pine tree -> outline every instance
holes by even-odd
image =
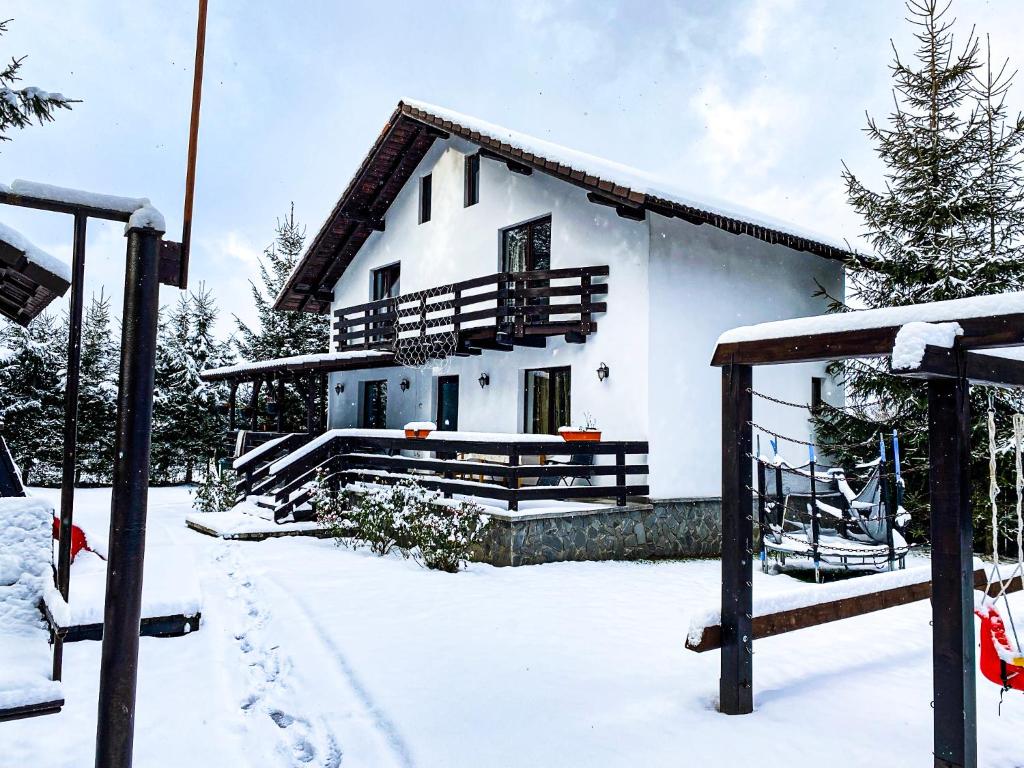
[[[0,416],[3,432],[13,456],[21,469],[25,483],[44,485],[59,483],[62,452],[64,348],[58,324],[52,314],[42,313],[26,329],[8,322],[0,331]]]
[[[965,297],[1015,289],[1024,284],[1019,213],[1021,209],[1020,120],[1007,121],[1004,99],[1011,77],[989,77],[979,67],[978,43],[973,34],[962,49],[956,48],[947,6],[935,0],[908,0],[907,6],[918,44],[914,64],[904,63],[894,45],[895,109],[884,126],[869,117],[867,133],[885,167],[885,189],[871,191],[847,166],[843,168],[849,202],[861,217],[872,252],[858,255],[847,265],[851,294],[870,307],[885,307]],[[916,513],[912,532],[919,535],[927,532],[927,407],[924,388],[892,376],[887,362],[853,361],[832,365],[830,371],[845,384],[850,409],[823,408],[815,418],[816,437],[834,459],[848,466],[877,456],[877,435],[897,429],[901,436],[907,508]],[[978,500],[987,490],[986,393],[976,387],[972,401],[976,450],[972,466]],[[1006,436],[1015,397],[999,394],[995,402],[1000,431]],[[844,312],[848,308],[834,299],[832,310]]]
[[[114,441],[119,362],[117,345],[112,335],[110,300],[101,289],[99,296],[92,296],[83,318],[80,375],[78,439],[78,455],[76,483],[103,484],[111,482],[114,456]]]
[[[19,74],[25,60],[24,56],[11,58],[10,62],[0,69],[0,141],[9,141],[10,137],[5,135],[11,128],[22,129],[31,125],[34,120],[41,125],[54,119],[54,113],[60,109],[71,109],[71,104],[76,102],[68,99],[59,93],[51,93],[36,87],[14,87],[20,80]],[[8,31],[10,20],[0,21],[0,36]]]
[[[155,385],[153,456],[154,475],[158,482],[194,481],[198,469],[204,472],[221,447],[225,429],[223,411],[228,396],[224,383],[209,383],[200,378],[201,371],[230,364],[232,355],[228,344],[216,339],[213,332],[217,311],[211,292],[201,284],[197,292],[180,296],[177,306],[169,315],[162,313],[159,335]]]
[[[246,361],[256,361],[328,351],[329,325],[319,315],[305,312],[275,310],[272,305],[301,256],[305,239],[305,227],[296,223],[293,203],[289,215],[276,223],[274,242],[266,248],[260,261],[261,286],[250,283],[252,294],[259,320],[259,329],[255,330],[235,316],[238,333],[235,339],[235,347],[240,358]],[[288,392],[285,403],[278,406],[286,408],[289,413],[301,412],[304,406],[295,392]]]

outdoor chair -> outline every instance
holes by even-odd
[[[562,484],[569,486],[573,485],[575,480],[582,480],[592,486],[592,474],[584,475],[551,475],[538,478],[537,486],[554,486]],[[544,461],[544,466],[556,466],[579,465],[594,466],[594,454],[586,454],[571,454],[567,461],[548,459]]]

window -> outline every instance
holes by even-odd
[[[548,216],[505,229],[502,234],[502,271],[513,272],[551,269],[551,217]]]
[[[571,416],[571,367],[554,368],[526,370],[525,378],[524,432],[536,434],[557,434],[560,426],[570,426]]]
[[[375,301],[387,298],[393,298],[399,296],[400,278],[400,262],[371,270],[371,300]]]
[[[363,381],[362,388],[362,403],[360,424],[361,428],[372,429],[386,429],[387,393],[387,380]]]
[[[812,377],[811,382],[811,413],[815,415],[820,411],[823,401],[823,393],[824,377]]]
[[[420,182],[419,219],[420,224],[430,221],[431,215],[431,206],[432,176],[429,174],[422,177]]]
[[[479,200],[479,178],[480,158],[479,154],[465,156],[464,167],[464,207],[469,207],[476,204]]]

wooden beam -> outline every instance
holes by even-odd
[[[0,204],[4,204],[33,209],[75,215],[83,215],[87,217],[127,223],[133,213],[120,210],[110,209],[82,204],[63,202],[0,191]]]
[[[511,159],[489,149],[481,148],[478,154],[483,157],[504,163],[509,170],[517,174],[529,176],[533,174],[533,168],[529,166]]]
[[[719,344],[712,358],[712,366],[723,366],[731,362],[754,365],[818,361],[887,356],[891,353],[900,325],[881,327],[820,333]],[[945,318],[936,322],[958,322],[965,332],[958,340],[962,348],[971,350],[1024,345],[1024,312],[1005,315],[971,318]]]
[[[969,351],[962,354],[964,372],[958,370],[956,349],[927,346],[920,365],[913,369],[894,371],[894,374],[908,378],[924,379],[943,378],[955,379],[963,375],[971,384],[992,385],[1006,387],[1024,387],[1024,361]]]
[[[971,428],[969,386],[966,380],[941,378],[928,381],[929,483],[932,585],[933,731],[935,768],[975,768],[977,764],[977,746],[973,572],[973,534],[970,492],[970,432]]]
[[[871,593],[753,617],[753,639],[758,640],[794,631],[813,627],[927,599],[933,594],[931,580]],[[686,649],[700,653],[716,650],[721,647],[721,626],[713,625],[705,628],[699,642],[692,644],[687,640]],[[983,591],[987,584],[987,573],[983,568],[974,571],[974,588]],[[1011,594],[1024,588],[1019,577],[1015,577],[1006,591]],[[993,585],[988,594],[993,597],[998,596],[998,585]]]
[[[646,218],[646,211],[643,205],[626,205],[621,202],[598,193],[590,192],[587,195],[588,200],[593,203],[614,208],[620,217],[636,221],[644,221]]]
[[[752,463],[748,458],[752,451],[752,368],[744,365],[726,365],[722,371],[722,556],[720,695],[720,712],[731,715],[746,714],[753,711],[752,619],[753,531]]]

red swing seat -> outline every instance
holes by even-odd
[[[77,525],[72,524],[71,537],[71,561],[73,562],[78,553],[83,550],[92,551],[89,545],[84,531]],[[60,520],[55,516],[53,519],[53,525],[52,536],[54,540],[58,540],[60,531]]]
[[[994,606],[990,605],[975,610],[976,615],[981,619],[981,647],[980,668],[984,677],[1007,690],[1012,689],[1024,691],[1024,656],[1019,656],[1012,646],[1002,617]]]

